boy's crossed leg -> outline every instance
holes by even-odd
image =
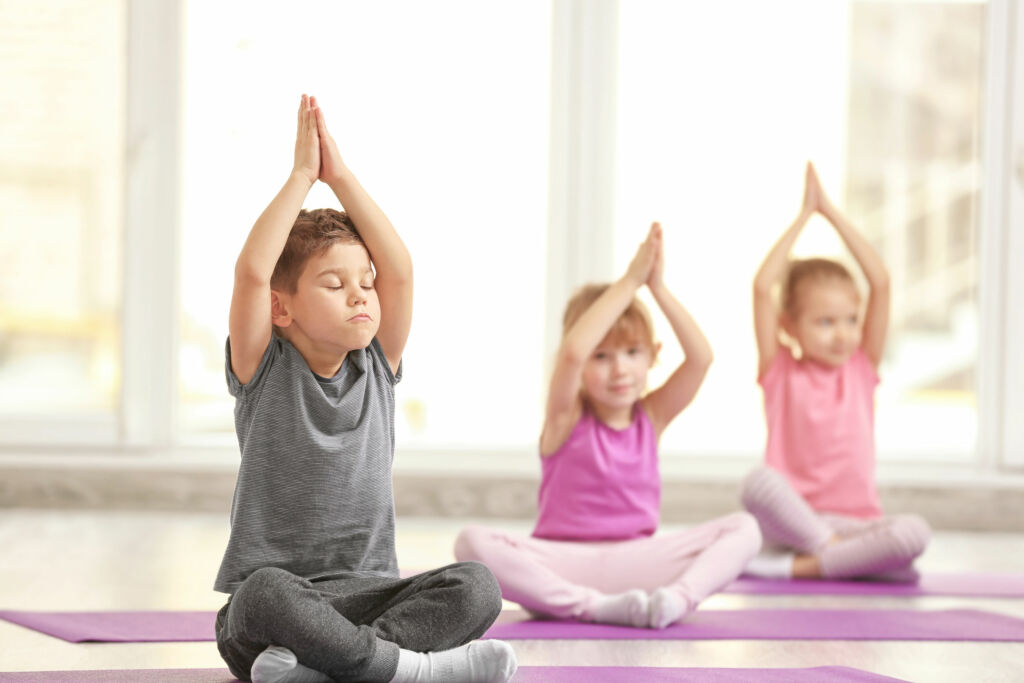
[[[330,680],[409,681],[507,681],[517,667],[511,647],[499,641],[467,642],[485,633],[500,611],[500,594],[492,575],[480,564],[466,563],[453,565],[405,579],[370,577],[341,577],[310,582],[277,568],[260,569],[247,579],[218,616],[218,646],[234,676],[258,682],[314,683]]]

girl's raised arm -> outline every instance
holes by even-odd
[[[659,436],[667,425],[692,401],[704,379],[713,359],[713,352],[709,342],[693,318],[664,284],[664,250],[662,242],[659,238],[656,260],[647,284],[660,309],[669,321],[685,355],[684,360],[662,386],[648,394],[644,401],[645,410]],[[660,237],[661,227],[655,222],[656,228]]]
[[[661,234],[655,237],[653,228],[640,246],[625,275],[609,287],[579,318],[565,334],[557,354],[549,389],[545,418],[540,441],[540,450],[543,457],[552,454],[565,442],[581,414],[580,391],[584,364],[632,300],[638,288],[646,282],[653,266]]]
[[[778,311],[772,297],[772,289],[782,277],[787,266],[790,252],[800,233],[810,217],[814,212],[818,202],[817,195],[818,188],[812,166],[808,162],[805,173],[805,188],[803,205],[799,215],[773,246],[762,263],[754,279],[753,288],[753,306],[755,334],[758,350],[758,375],[759,379],[767,370],[778,351]]]
[[[889,274],[879,254],[842,213],[829,200],[820,186],[820,182],[811,166],[813,181],[816,186],[817,209],[833,226],[857,261],[867,280],[869,289],[861,342],[861,347],[876,369],[881,360],[888,328],[891,295]]]

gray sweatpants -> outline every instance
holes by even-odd
[[[481,563],[464,561],[404,579],[375,577],[345,577],[308,581],[282,569],[270,567],[257,570],[243,582],[216,616],[217,647],[233,675],[244,681],[250,681],[250,669],[256,657],[269,645],[284,646],[293,652],[301,664],[321,672],[337,681],[390,681],[396,672],[399,648],[420,652],[439,651],[459,646],[483,635],[501,611],[500,587],[490,571]]]

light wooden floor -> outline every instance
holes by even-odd
[[[221,515],[168,513],[1,510],[0,515],[0,608],[52,610],[101,609],[218,609],[224,598],[210,589],[227,536],[227,520]],[[817,641],[640,641],[513,641],[520,665],[731,667],[803,667],[833,665],[849,666],[914,681],[1024,681],[1024,643]],[[144,668],[206,668],[223,666],[213,643],[135,644],[71,644],[0,621],[0,671]],[[1024,571],[1024,536],[1020,535],[939,532],[919,565],[923,571]],[[918,607],[924,609],[975,607],[1024,618],[1024,601],[952,598],[851,598],[812,596],[717,596],[703,603],[705,608],[722,609],[749,607]],[[398,523],[399,560],[404,567],[419,568],[451,562],[451,545],[463,521],[405,518]],[[529,531],[522,521],[493,524],[514,531]]]

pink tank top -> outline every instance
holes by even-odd
[[[622,540],[650,536],[657,528],[660,506],[660,480],[657,452],[657,438],[650,421],[639,403],[634,408],[634,419],[630,426],[622,430],[613,429],[585,410],[566,441],[554,454],[542,458],[542,478],[539,494],[539,514],[533,537],[566,540]]]
[[[796,361],[788,347],[781,346],[769,368],[759,381],[763,389],[768,436],[766,450],[766,464],[782,473],[814,510],[862,518],[879,517],[882,512],[875,485],[874,394],[879,378],[873,366],[862,350],[857,350],[843,366],[836,368],[809,361]]]

